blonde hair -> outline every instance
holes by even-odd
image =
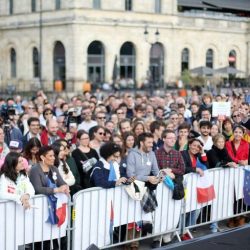
[[[221,134],[218,134],[216,135],[212,138],[213,142],[213,144],[217,144],[218,140],[222,138],[225,142],[226,141],[225,137]]]

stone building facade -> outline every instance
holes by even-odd
[[[62,80],[66,91],[75,91],[82,90],[83,81],[100,82],[110,82],[116,78],[123,80],[125,84],[135,84],[140,87],[150,73],[157,83],[176,82],[183,69],[206,65],[215,68],[226,66],[233,63],[238,69],[244,71],[243,77],[248,77],[250,73],[250,26],[249,19],[245,18],[230,16],[193,13],[179,13],[176,0],[55,0],[0,0],[0,78],[2,87],[12,84],[16,85],[18,90],[30,90],[40,84],[45,90],[53,90],[55,80]],[[145,42],[145,29],[148,37]],[[158,30],[159,35],[155,34]]]

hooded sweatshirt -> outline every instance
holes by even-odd
[[[127,176],[130,177],[135,177],[137,180],[146,182],[147,181],[149,176],[156,176],[159,172],[159,170],[155,154],[152,150],[151,152],[145,153],[141,151],[136,147],[136,148],[130,150],[128,154],[127,161]]]

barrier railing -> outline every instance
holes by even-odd
[[[66,235],[66,230],[67,222],[64,223],[60,228],[55,225],[53,225],[46,223],[48,216],[48,210],[47,197],[42,195],[38,195],[31,199],[31,203],[33,208],[26,210],[20,205],[12,201],[0,201],[0,249],[6,250],[13,249],[25,249],[25,245],[29,245],[33,249],[37,249],[35,246],[35,242],[41,242],[41,246],[46,241],[51,241],[54,239],[60,239]]]
[[[197,183],[200,177],[195,173],[184,175],[184,182],[186,191],[185,199],[177,200],[172,199],[172,191],[161,182],[155,190],[158,206],[154,212],[150,213],[143,212],[140,202],[132,200],[126,192],[123,186],[109,189],[94,188],[83,190],[74,195],[73,202],[69,202],[67,218],[64,224],[59,228],[46,222],[48,217],[48,208],[47,197],[40,195],[33,197],[31,203],[34,208],[25,211],[22,206],[10,201],[0,201],[0,249],[19,249],[29,244],[31,249],[36,249],[35,242],[41,242],[50,241],[52,244],[52,239],[59,239],[67,235],[68,240],[63,246],[70,250],[86,249],[89,245],[94,244],[101,248],[109,248],[114,246],[136,242],[139,240],[151,237],[159,239],[163,235],[176,234],[180,241],[180,235],[192,228],[208,224],[217,227],[216,222],[222,220],[249,213],[248,208],[244,206],[243,199],[244,167],[236,168],[221,168],[208,170],[210,180],[213,185],[215,193],[215,198],[210,201],[202,203],[197,203]],[[246,166],[245,169],[250,169],[250,166]]]

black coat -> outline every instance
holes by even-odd
[[[182,156],[185,164],[185,174],[193,172],[196,172],[196,168],[192,167],[192,161],[189,154],[188,150],[183,150],[185,151],[181,151]],[[200,162],[204,164],[208,169],[208,165],[206,161],[205,163],[201,158],[201,154],[197,154],[197,158],[199,158]]]
[[[217,148],[215,145],[213,145],[211,150],[210,150],[206,153],[207,155],[209,166],[209,168],[213,168],[217,166],[222,166],[227,164],[228,163],[233,161],[229,155],[226,149],[227,148],[223,148],[222,150]]]

